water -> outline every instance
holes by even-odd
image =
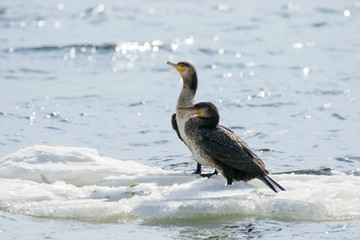
[[[359,234],[359,161],[360,109],[358,105],[360,92],[359,1],[303,1],[297,2],[275,1],[256,1],[245,5],[240,2],[190,1],[133,1],[129,3],[114,1],[89,1],[83,2],[61,1],[5,1],[0,4],[0,127],[0,171],[2,187],[0,191],[0,233],[4,239],[62,239],[66,238],[89,239],[122,239],[151,237],[158,239],[247,239],[251,238],[280,239],[352,239]],[[258,180],[226,187],[222,178],[200,179],[190,174],[196,167],[189,152],[172,130],[170,121],[181,87],[180,75],[165,62],[188,60],[198,69],[199,85],[196,101],[213,101],[219,108],[222,124],[230,128],[247,142],[263,160],[274,178],[287,188],[288,192],[275,195]]]

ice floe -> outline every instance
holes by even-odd
[[[147,166],[133,161],[123,161],[107,157],[99,156],[95,150],[87,148],[38,146],[33,146],[8,155],[0,159],[0,209],[8,212],[33,216],[66,219],[75,219],[85,221],[115,221],[124,222],[134,220],[141,221],[204,218],[228,215],[249,216],[293,220],[305,220],[316,221],[360,219],[360,180],[359,176],[340,175],[320,176],[300,174],[290,174],[274,175],[271,176],[287,188],[287,192],[274,193],[258,180],[253,180],[247,183],[239,182],[227,187],[224,180],[220,175],[210,178],[200,178],[192,174],[173,171],[166,171],[156,167]]]

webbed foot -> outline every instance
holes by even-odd
[[[213,173],[201,174],[199,175],[202,177],[208,177],[209,178],[213,176],[214,175],[218,175],[218,173],[216,169]]]

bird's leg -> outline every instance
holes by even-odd
[[[200,176],[204,177],[208,177],[209,178],[214,175],[218,175],[218,173],[216,169],[215,170],[213,173],[204,174],[200,174]]]
[[[193,173],[196,174],[201,174],[201,164],[197,163],[197,168],[195,172]]]
[[[227,177],[227,185],[232,185],[233,179],[231,177]]]

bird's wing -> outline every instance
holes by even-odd
[[[184,142],[185,143],[182,138],[179,131],[176,119],[176,114],[173,114],[172,117],[171,121],[172,125],[172,127],[176,132],[180,140]]]
[[[218,125],[215,129],[211,129],[205,128],[200,129],[201,141],[202,148],[213,158],[239,170],[244,171],[257,173],[261,173],[268,174],[264,164],[258,156],[252,152],[248,145],[231,131],[224,127]]]

